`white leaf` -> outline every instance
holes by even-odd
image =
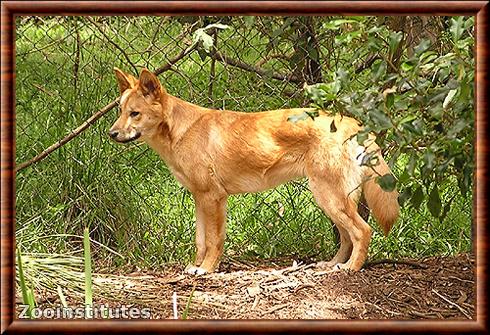
[[[208,52],[209,52],[214,43],[213,39],[210,35],[206,33],[206,30],[213,28],[220,29],[226,29],[230,27],[224,24],[220,24],[216,23],[218,24],[211,24],[203,28],[197,29],[194,33],[193,38],[193,42],[196,43],[200,41],[201,41],[204,49]]]
[[[456,94],[457,93],[457,89],[453,89],[449,91],[445,99],[444,98],[443,107],[445,109],[447,107],[452,100]]]
[[[229,26],[227,25],[222,24],[218,23],[214,24],[211,24],[207,26],[204,28],[202,29],[208,29],[212,28],[223,29],[223,30],[229,28]]]

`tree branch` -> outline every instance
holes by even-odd
[[[256,73],[262,76],[266,76],[269,75],[273,78],[278,80],[285,81],[293,82],[297,84],[302,84],[303,82],[301,79],[294,75],[288,75],[277,73],[270,73],[270,71],[266,69],[248,64],[243,62],[239,60],[234,59],[221,53],[216,51],[217,52],[208,53],[210,57],[225,64],[240,68],[247,71]]]

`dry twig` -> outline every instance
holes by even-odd
[[[262,76],[266,76],[268,75],[273,78],[278,80],[297,83],[300,84],[304,81],[302,79],[292,74],[288,75],[278,73],[270,72],[269,70],[259,67],[254,66],[232,58],[219,52],[213,52],[208,55],[213,59],[215,59],[225,64],[240,68],[247,71],[256,73]]]
[[[408,265],[417,268],[427,269],[429,267],[425,264],[419,263],[414,261],[402,260],[382,259],[378,260],[376,260],[365,263],[364,268],[373,267],[371,266],[382,264],[399,264]]]
[[[452,306],[456,307],[463,315],[469,319],[473,319],[472,318],[468,313],[467,311],[457,304],[453,302],[439,293],[434,289],[432,289],[432,292],[436,294],[439,297],[448,303]]]

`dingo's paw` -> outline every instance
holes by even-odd
[[[192,265],[190,265],[186,267],[185,272],[189,274],[196,275],[200,276],[201,275],[207,274],[208,271],[203,268]]]

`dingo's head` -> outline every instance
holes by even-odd
[[[166,92],[155,75],[146,69],[143,69],[138,79],[116,68],[114,69],[117,79],[121,96],[120,101],[120,113],[119,117],[109,131],[109,136],[117,142],[124,143],[132,141],[140,138],[143,140],[147,137],[152,136],[163,119],[163,110],[162,106]]]

